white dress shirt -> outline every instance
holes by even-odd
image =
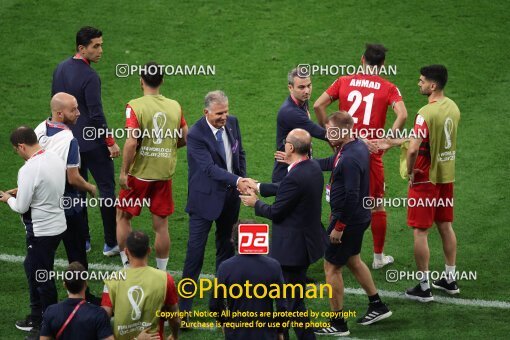
[[[224,146],[226,158],[227,168],[228,172],[233,173],[232,160],[232,152],[230,143],[227,134],[225,130],[227,126],[224,126],[222,132],[222,138]],[[213,133],[215,139],[216,141],[216,134],[219,129],[216,128],[209,123],[207,119],[206,120],[206,121],[210,128]]]
[[[33,232],[34,237],[47,236],[54,236],[63,233],[67,228],[64,210],[60,206],[60,200],[64,194],[66,174],[66,166],[63,160],[56,154],[50,151],[45,151],[30,158],[26,162],[20,169],[18,173],[18,189],[16,197],[9,198],[7,202],[11,209],[20,214],[24,214],[30,210],[30,214],[24,216],[27,221],[24,221],[27,232]]]

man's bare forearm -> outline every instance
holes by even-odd
[[[77,167],[75,168],[68,168],[67,171],[68,178],[69,184],[80,191],[83,191],[90,192],[94,191],[94,186],[90,183],[85,180],[80,174]]]
[[[314,107],[315,114],[317,118],[317,120],[320,126],[324,127],[326,122],[327,116],[326,109],[323,107],[317,106],[319,107]]]
[[[188,127],[189,126],[185,125],[181,128],[182,133],[182,137],[178,139],[177,146],[177,148],[180,148],[186,146],[187,142]]]
[[[136,139],[128,138],[124,146],[123,151],[123,157],[121,169],[121,173],[126,174],[129,172],[129,168],[130,168],[134,160],[136,153],[137,142]]]
[[[327,119],[327,114],[326,109],[332,102],[331,98],[325,91],[315,102],[313,107],[319,124],[323,127],[325,126]]]
[[[421,139],[411,139],[407,154],[406,160],[407,162],[407,172],[408,174],[412,174],[414,169],[415,163],[418,155],[419,149],[419,147],[421,143]]]
[[[393,109],[397,117],[396,118],[393,124],[392,129],[394,131],[398,130],[402,130],[404,128],[407,118],[407,110],[403,101],[398,101],[400,102],[395,103]]]
[[[388,138],[387,140],[391,147],[396,147],[400,146],[404,143],[410,140],[408,139],[410,138],[398,138],[392,139]]]
[[[392,129],[394,131],[401,130],[403,129],[405,125],[406,119],[405,117],[400,117],[400,116],[396,118],[393,124]]]

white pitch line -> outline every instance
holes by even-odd
[[[469,299],[446,297],[434,295],[434,301],[440,303],[466,306],[492,308],[510,309],[510,302],[505,301],[493,300]],[[89,263],[89,269],[101,271],[115,271],[121,269],[120,265]],[[11,255],[7,254],[0,254],[0,261],[12,263],[23,263],[24,259],[24,256]],[[404,293],[395,291],[379,290],[378,292],[380,296],[397,299],[406,299]],[[349,288],[345,287],[345,294],[360,295],[365,295],[364,289],[358,288]],[[55,259],[55,267],[62,268],[66,268],[68,265],[68,261],[63,259]],[[182,275],[182,271],[168,271],[172,276],[180,278]],[[200,274],[200,278],[213,279],[215,276],[211,274]]]
[[[439,303],[478,307],[480,307],[510,309],[510,302],[494,300],[468,299],[448,297],[434,295],[434,301]],[[407,300],[403,292],[392,291],[382,290],[378,290],[379,296],[397,299],[403,299]],[[349,294],[358,295],[365,295],[365,291],[360,288],[345,288],[345,293]]]
[[[123,267],[120,265],[93,263],[89,263],[88,266],[89,269],[100,271],[116,271],[121,269]],[[25,257],[21,256],[5,254],[0,254],[0,261],[8,262],[13,263],[23,263]],[[66,268],[69,264],[68,260],[60,259],[55,259],[54,266],[60,268]],[[168,271],[172,276],[181,277],[182,275],[182,271]],[[215,276],[211,274],[200,274],[200,278],[214,279]]]

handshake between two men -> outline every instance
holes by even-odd
[[[247,206],[253,207],[258,198],[257,196],[258,190],[258,183],[256,180],[249,178],[240,178],[237,184],[237,188],[240,193],[240,197],[244,205]]]
[[[276,151],[274,155],[275,160],[281,163],[292,164],[296,164],[304,159],[308,159],[308,155],[311,147],[311,136],[307,131],[298,128],[290,131],[285,140],[285,151]],[[259,183],[249,178],[241,178],[238,182],[238,189],[241,193],[240,198],[245,206],[254,207],[258,199],[257,193],[259,192]],[[274,182],[269,191],[270,191],[272,196],[276,195],[279,186],[280,185]]]

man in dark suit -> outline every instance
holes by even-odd
[[[187,142],[188,176],[188,197],[186,211],[189,215],[189,236],[185,261],[182,278],[198,279],[203,263],[205,249],[209,232],[214,220],[216,224],[216,269],[225,260],[233,256],[235,252],[232,240],[232,228],[238,219],[240,204],[239,191],[246,192],[249,186],[254,187],[255,183],[252,179],[243,178],[246,174],[246,163],[245,154],[242,144],[240,130],[237,119],[228,113],[228,97],[221,91],[213,91],[206,94],[204,114],[189,130]],[[181,311],[191,311],[193,299],[182,298],[179,306]]]
[[[227,296],[226,300],[221,293],[213,296],[210,302],[210,310],[218,313],[218,321],[222,323],[250,323],[257,320],[265,325],[261,327],[224,327],[225,339],[262,340],[283,340],[283,327],[276,327],[274,323],[287,321],[285,317],[261,317],[260,313],[269,313],[273,315],[274,310],[273,301],[276,305],[276,309],[279,313],[283,313],[287,310],[283,296],[273,298],[266,294],[263,298],[253,297],[248,297],[244,294],[238,298]],[[245,253],[241,250],[239,254],[223,262],[219,267],[217,273],[218,283],[226,286],[229,290],[235,285],[244,285],[248,282],[252,287],[265,286],[268,292],[274,284],[280,286],[284,284],[282,272],[279,262],[268,256],[256,253]],[[233,238],[235,246],[237,244],[239,232],[238,226],[242,224],[259,224],[253,220],[245,220],[240,222],[234,227]],[[232,317],[233,312],[239,314],[256,312],[256,316],[238,317]],[[224,311],[228,309],[230,313],[226,317]],[[262,289],[253,288],[253,293]],[[269,238],[268,234],[264,235]]]
[[[294,129],[288,135],[285,142],[285,149],[286,157],[289,161],[288,173],[280,183],[266,184],[260,184],[259,191],[263,197],[277,195],[274,204],[269,205],[259,200],[254,192],[241,197],[244,204],[255,208],[256,215],[265,217],[273,221],[272,230],[272,240],[269,255],[280,262],[285,282],[290,284],[301,285],[305,288],[307,270],[310,265],[323,257],[327,242],[327,237],[321,222],[321,209],[322,193],[324,182],[322,172],[317,163],[310,160],[307,156],[310,150],[311,138],[310,134],[302,129]],[[307,311],[302,297],[297,296],[293,298],[288,297],[287,304],[290,311]],[[298,339],[316,339],[312,328],[294,328]],[[301,318],[297,320],[306,323],[309,318]]]
[[[311,96],[312,88],[312,83],[309,75],[295,68],[288,73],[288,87],[290,94],[279,109],[277,117],[276,145],[277,151],[284,151],[285,147],[285,140],[289,132],[296,128],[300,128],[309,132],[312,137],[327,141],[326,136],[326,130],[322,127],[311,120],[309,112],[309,100]],[[287,166],[275,160],[272,176],[272,183],[280,182],[287,173]]]

